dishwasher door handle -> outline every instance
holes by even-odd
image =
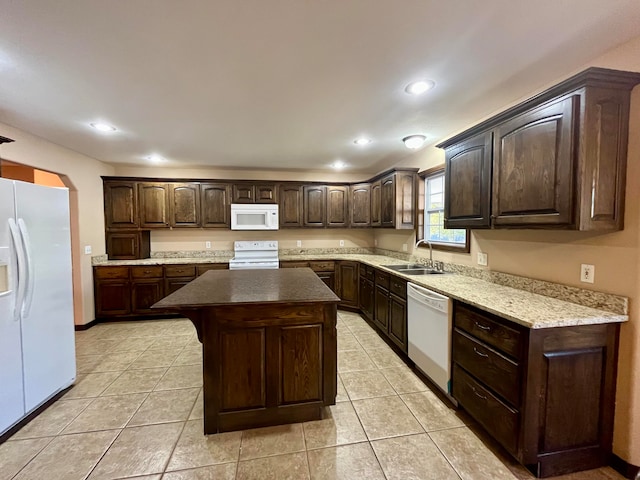
[[[409,282],[407,285],[407,292],[408,296],[412,296],[413,298],[426,297],[433,300],[448,300],[448,297],[419,286]]]

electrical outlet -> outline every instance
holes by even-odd
[[[205,248],[207,249],[211,249],[211,243],[210,241],[206,241],[205,244]]]
[[[590,264],[581,264],[581,268],[580,281],[585,283],[589,283],[593,284],[595,275],[595,266]]]
[[[378,246],[378,242],[377,239],[374,239],[374,246],[376,247]]]
[[[339,245],[340,247],[344,247],[344,240],[339,240]]]
[[[84,251],[85,255],[90,255],[92,252],[92,247],[90,245],[86,245],[84,248]]]
[[[299,247],[303,246],[302,245],[302,241],[301,240],[297,240],[296,242],[296,246]]]
[[[408,250],[408,246],[406,243],[402,245],[402,250],[406,252]]]
[[[488,255],[485,253],[481,252],[477,252],[477,264],[481,265],[482,266],[487,266],[488,264]]]

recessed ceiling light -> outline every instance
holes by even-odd
[[[354,142],[356,145],[363,146],[368,144],[371,143],[372,140],[368,138],[362,137],[355,139]]]
[[[144,158],[153,163],[161,163],[166,161],[166,159],[160,155],[158,154],[152,154]]]
[[[411,95],[419,95],[431,89],[435,86],[435,82],[431,80],[425,79],[415,81],[408,84],[405,88],[405,92]]]
[[[406,147],[412,149],[417,149],[421,147],[424,143],[426,139],[426,136],[422,135],[412,135],[406,137],[402,139]]]
[[[97,122],[95,123],[90,123],[90,126],[100,132],[105,133],[113,132],[117,130],[114,126],[104,123]]]
[[[346,167],[346,163],[340,160],[336,160],[331,166],[335,169],[342,169]]]

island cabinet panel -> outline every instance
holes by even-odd
[[[160,182],[142,182],[138,184],[138,188],[140,215],[140,228],[164,228],[169,227],[169,184]]]
[[[378,180],[371,183],[371,226],[376,227],[382,226],[381,212],[382,190],[382,184],[380,180]]]
[[[303,189],[302,185],[294,184],[281,184],[279,190],[279,219],[280,227],[284,228],[289,227],[303,227]]]
[[[572,96],[518,116],[498,126],[495,130],[492,215],[494,225],[500,226],[534,225],[538,224],[553,225],[570,225],[573,221],[573,183],[576,153],[573,148],[575,125],[574,111],[579,103],[577,96]]]
[[[283,405],[309,401],[321,401],[323,390],[323,377],[317,374],[322,371],[322,325],[313,325],[291,326],[281,327],[279,336],[280,342],[279,354],[280,366],[279,378],[280,382],[280,399],[278,403]]]
[[[170,227],[199,227],[201,224],[200,220],[201,212],[200,201],[201,203],[200,185],[196,183],[169,183],[170,195]]]
[[[322,185],[305,185],[303,188],[303,209],[304,221],[303,223],[305,227],[324,227],[326,223],[327,215],[326,187]]]
[[[350,226],[353,227],[371,227],[371,184],[369,183],[350,185],[350,201],[351,205]]]
[[[445,203],[444,207],[445,223],[445,228],[466,228],[472,226],[476,228],[489,227],[491,223],[490,213],[491,197],[491,184],[493,136],[492,132],[484,132],[446,149],[445,165]]]
[[[328,185],[326,188],[326,197],[327,201],[326,212],[326,222],[325,226],[330,227],[340,227],[345,228],[349,226],[349,186],[342,186]]]
[[[267,407],[266,392],[267,377],[266,366],[266,328],[251,328],[243,330],[225,330],[220,333],[220,346],[219,365],[221,380],[221,396],[220,411],[223,412],[249,408]]]
[[[105,219],[106,229],[135,229],[139,227],[138,208],[138,194],[135,181],[104,181],[104,199]]]
[[[452,346],[452,395],[469,414],[510,453],[538,477],[547,477],[600,467],[607,464],[611,453],[619,324],[602,324],[555,328],[528,329],[460,302],[454,302],[454,326]]]
[[[231,193],[230,185],[223,183],[202,183],[200,187],[201,189],[201,218],[202,226],[206,228],[230,228],[230,215]]]

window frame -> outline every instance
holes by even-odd
[[[445,173],[445,165],[441,164],[418,173],[419,180],[418,199],[418,206],[417,211],[418,215],[416,233],[416,241],[424,240],[425,212],[426,189],[425,184],[428,178],[437,176]],[[470,229],[466,228],[465,244],[455,244],[431,241],[432,248],[435,250],[446,251],[458,253],[470,253]],[[426,243],[422,243],[417,247],[429,248]]]

